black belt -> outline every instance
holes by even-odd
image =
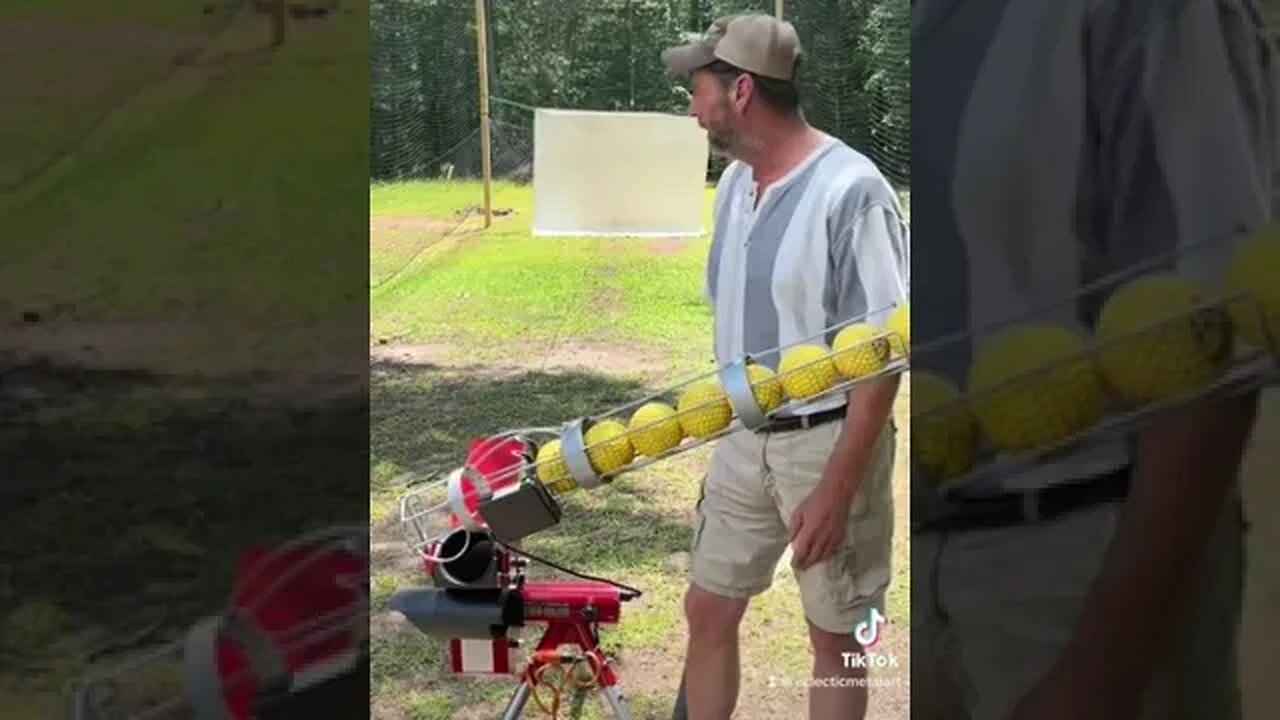
[[[847,416],[847,406],[843,406],[829,410],[821,411],[807,415],[777,418],[759,430],[760,433],[768,433],[787,432],[812,428],[842,419]]]
[[[990,498],[966,499],[952,502],[958,512],[932,520],[924,521],[915,532],[958,531],[1001,528],[1032,522],[1052,520],[1072,512],[1107,502],[1122,500],[1128,496],[1130,486],[1131,468],[1127,467],[1078,483],[1003,495]]]

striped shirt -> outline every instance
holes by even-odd
[[[1239,236],[1269,217],[1275,153],[1274,73],[1269,43],[1255,6],[1247,0],[922,0],[913,7],[913,232],[924,247],[918,255],[913,344],[918,348],[961,330],[1014,321],[1037,307],[1045,312],[1026,319],[1056,322],[1089,333],[1106,296],[1099,292],[1069,303],[1063,300],[1135,263],[1168,255],[1152,269],[1174,269],[1216,286],[1232,245],[1225,241],[1208,250],[1205,243]],[[1131,462],[1129,443],[1122,439],[1094,445],[1019,476],[998,478],[971,490],[980,495],[1068,482],[1115,469]],[[913,356],[913,370],[931,370],[964,387],[975,342],[965,341]],[[1202,248],[1173,260],[1175,251]]]
[[[820,147],[757,198],[757,185],[751,166],[735,161],[724,170],[717,185],[713,233],[706,278],[707,297],[715,309],[715,356],[720,366],[749,355],[776,371],[780,357],[776,350],[802,342],[831,343],[835,334],[831,327],[856,319],[883,325],[890,312],[908,296],[908,232],[895,191],[869,159],[837,139],[827,136]],[[845,400],[839,396],[807,404],[798,414],[839,407]]]

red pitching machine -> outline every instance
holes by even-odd
[[[435,586],[394,592],[388,604],[426,635],[448,639],[452,671],[461,675],[518,675],[520,681],[502,717],[506,720],[519,718],[530,698],[547,714],[558,717],[564,691],[600,691],[618,718],[631,718],[615,672],[599,645],[597,626],[619,622],[622,603],[639,596],[640,592],[622,585],[583,576],[550,563],[546,564],[584,579],[580,581],[529,581],[524,571],[532,557],[512,547],[522,539],[559,523],[560,504],[531,471],[537,448],[526,435],[509,435],[472,441],[466,465],[453,472],[438,489],[445,497],[427,511],[418,511],[420,497],[411,495],[402,500],[402,515],[411,545]],[[521,645],[509,630],[537,623],[547,626],[522,671],[513,667],[512,650]],[[444,524],[431,533],[423,524],[432,515]]]

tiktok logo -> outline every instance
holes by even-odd
[[[887,617],[881,613],[878,609],[873,607],[867,619],[855,625],[854,634],[855,638],[864,648],[868,650],[875,646],[881,638],[883,626],[887,623]]]

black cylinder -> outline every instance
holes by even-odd
[[[496,583],[496,546],[490,534],[486,532],[473,532],[463,529],[459,529],[448,536],[441,544],[438,555],[444,557],[457,558],[439,564],[439,568],[445,573],[445,577],[438,577],[437,581],[443,585],[469,585],[478,583],[491,584]]]
[[[400,613],[424,634],[445,639],[494,639],[502,636],[508,627],[522,623],[522,608],[519,594],[505,588],[457,589],[419,588],[394,592],[388,602],[389,609]]]

